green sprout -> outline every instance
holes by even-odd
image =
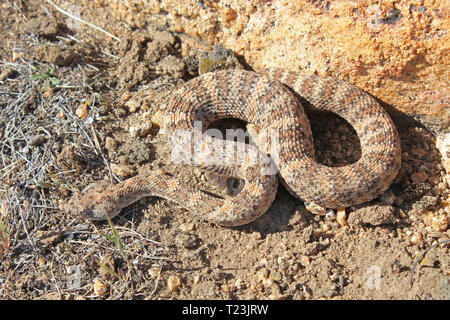
[[[116,229],[112,223],[111,219],[108,216],[107,219],[112,232],[112,236],[106,235],[104,235],[104,237],[113,242],[118,248],[122,253],[123,249],[123,246],[119,235]]]
[[[43,80],[45,80],[43,84],[42,89],[45,90],[49,89],[52,85],[55,86],[60,84],[60,80],[56,77],[53,75],[55,70],[54,68],[50,68],[43,72],[37,73],[31,75],[30,78],[32,81]],[[32,67],[32,68],[35,72],[38,68]]]

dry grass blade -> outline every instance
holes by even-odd
[[[93,24],[86,21],[77,16],[73,15],[59,7],[56,4],[49,0],[45,0],[50,4],[58,11],[81,23],[85,24],[109,36],[115,40],[120,42],[120,38],[117,37],[101,28],[98,27]]]

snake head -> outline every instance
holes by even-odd
[[[121,209],[115,205],[115,202],[111,198],[111,192],[107,192],[111,189],[111,184],[105,181],[99,181],[91,184],[81,191],[75,193],[65,206],[65,210],[70,214],[79,218],[94,220],[104,220],[108,218],[111,218],[120,213]]]

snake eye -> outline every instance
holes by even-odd
[[[239,179],[231,177],[229,177],[226,182],[228,191],[230,195],[235,196],[241,192],[244,187],[245,183],[246,182],[242,179]]]

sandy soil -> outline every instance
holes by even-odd
[[[148,25],[145,29],[133,30],[124,24],[111,19],[106,8],[93,12],[78,7],[81,17],[116,35],[120,41],[74,21],[44,2],[7,0],[0,5],[0,131],[1,135],[0,298],[5,299],[450,299],[450,278],[449,241],[448,223],[450,202],[448,185],[444,181],[445,174],[433,135],[419,124],[386,106],[392,114],[402,140],[403,162],[400,174],[385,195],[367,204],[322,216],[309,213],[301,201],[293,198],[281,185],[274,204],[259,220],[241,227],[225,228],[203,221],[176,205],[163,199],[148,198],[129,207],[111,223],[82,221],[65,213],[64,205],[73,193],[96,180],[105,179],[116,183],[136,174],[146,174],[159,167],[189,182],[220,193],[204,179],[204,173],[192,168],[170,164],[170,151],[159,131],[160,116],[172,93],[185,82],[203,72],[220,68],[249,68],[240,58],[224,48],[213,48],[198,40],[165,31],[164,26]],[[308,113],[313,128],[317,158],[326,165],[339,165],[353,162],[360,157],[359,142],[354,130],[337,116]],[[238,121],[225,121],[217,127],[242,126]]]

